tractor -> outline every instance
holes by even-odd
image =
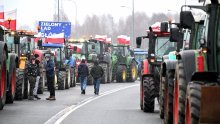
[[[17,56],[17,55],[12,53],[8,53],[8,48],[6,43],[4,39],[5,31],[3,27],[0,27],[0,51],[1,62],[0,75],[1,75],[0,78],[0,110],[2,110],[5,104],[5,102],[9,103],[13,103],[15,94],[16,86],[16,71],[17,65],[18,65],[16,60]]]
[[[220,96],[219,77],[219,52],[220,34],[219,36],[220,28],[220,0],[212,0],[210,1],[205,1],[204,6],[187,6],[189,7],[196,8],[204,10],[207,14],[207,18],[205,20],[201,37],[199,39],[199,45],[200,49],[188,51],[189,52],[180,52],[177,56],[178,62],[176,68],[174,87],[173,112],[174,124],[179,124],[210,123],[220,123],[220,111],[219,107],[220,101],[218,100]],[[180,25],[188,26],[189,27],[193,27],[195,22],[195,18],[193,16],[191,11],[181,11],[180,16]]]
[[[162,57],[165,55],[169,54],[170,51],[174,51],[175,49],[175,44],[170,42],[169,41],[170,33],[168,29],[168,23],[166,22],[162,22],[160,23],[156,23],[150,27],[149,26],[149,31],[147,32],[147,36],[137,37],[136,39],[137,47],[139,48],[141,44],[142,40],[142,39],[147,38],[149,46],[148,51],[148,58],[142,61],[142,66],[140,84],[140,105],[141,109],[145,112],[154,112],[155,98],[159,98],[160,80],[160,70],[162,62]]]
[[[60,90],[69,89],[71,84],[71,76],[70,69],[71,71],[69,64],[65,64],[65,46],[62,44],[43,43],[41,39],[39,42],[38,40],[38,44],[40,51],[41,49],[45,56],[45,54],[49,54],[52,58],[54,60],[55,66],[55,82],[56,82],[58,86],[58,90]]]
[[[134,82],[137,78],[137,63],[134,57],[132,57],[130,50],[130,46],[125,44],[119,44],[117,45],[112,45],[112,77],[112,81],[116,80],[116,82],[124,82],[128,81],[129,82]]]
[[[202,19],[201,17],[197,18],[195,22],[193,23],[193,27],[186,26],[181,24],[176,24],[179,26],[175,28],[171,28],[171,32],[170,41],[173,42],[177,42],[177,46],[176,51],[172,52],[167,55],[166,54],[163,58],[163,62],[161,66],[161,72],[160,91],[160,116],[162,119],[163,117],[166,124],[172,124],[173,122],[173,109],[174,105],[173,100],[174,93],[173,95],[174,87],[174,81],[176,70],[176,66],[178,62],[178,56],[175,56],[181,54],[186,54],[194,49],[198,49],[199,47],[199,38],[201,37],[201,33],[203,29],[204,20],[202,15]]]
[[[71,43],[69,43],[76,47],[74,47],[75,49],[73,55],[74,57],[75,55],[76,60],[75,65],[76,63],[76,72],[77,70],[77,68],[81,61],[81,59],[86,59],[86,62],[90,70],[93,65],[94,60],[98,60],[100,65],[104,70],[104,74],[102,78],[101,83],[106,83],[111,81],[111,74],[112,76],[111,69],[111,56],[108,51],[109,45],[109,44],[104,41],[102,41],[94,39],[88,39],[90,40],[76,41],[71,41]],[[91,76],[92,75],[89,75],[88,80],[88,85],[89,85],[93,84],[93,80]],[[77,76],[77,72],[76,73]]]

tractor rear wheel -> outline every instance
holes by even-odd
[[[100,63],[99,65],[103,68],[104,72],[104,74],[101,79],[101,83],[105,84],[106,82],[107,84],[108,79],[107,70],[108,72],[107,68],[108,70],[108,64],[106,63]]]
[[[40,78],[39,81],[39,85],[37,93],[39,94],[43,94],[45,87],[45,78],[46,80],[45,76],[46,77],[44,73]]]
[[[119,65],[118,68],[116,75],[116,81],[119,82],[126,82],[127,73],[126,66],[124,65]]]
[[[66,71],[59,71],[58,74],[58,83],[57,81],[58,86],[58,90],[64,90],[65,89],[66,79]]]
[[[168,70],[166,73],[166,77],[165,92],[165,118],[164,116],[165,120],[164,119],[165,123],[166,124],[173,124],[173,98],[174,82],[175,70]]]
[[[166,78],[161,76],[160,79],[160,90],[159,95],[160,93],[159,98],[160,112],[160,118],[163,119],[164,117],[164,110],[165,106],[164,108],[165,102],[165,86],[166,80],[165,82]]]
[[[8,73],[10,73],[8,77],[8,79],[10,86],[9,84],[9,89],[6,94],[6,103],[13,103],[14,101],[15,95],[16,81],[16,67],[14,66],[11,72]]]
[[[186,90],[187,84],[185,75],[184,70],[183,63],[180,59],[180,61],[178,61],[178,63],[176,67],[175,79],[174,86],[174,98],[173,102],[174,100],[173,106],[174,104],[173,111],[173,118],[174,124],[184,124],[185,122],[185,106],[186,94]]]
[[[18,100],[22,100],[24,96],[24,70],[20,69],[16,69],[16,86],[15,99]]]
[[[27,76],[25,76],[24,79],[24,95],[23,99],[27,99],[29,95],[30,89],[30,84]]]
[[[153,77],[143,77],[143,111],[146,112],[154,112],[155,98],[155,93],[156,95],[155,90],[154,81]]]
[[[185,114],[185,120],[186,124],[195,124],[199,123],[200,110],[200,106],[201,102],[200,103],[201,97],[201,87],[203,83],[201,82],[192,82],[188,84],[187,89],[187,96]]]
[[[127,80],[127,81],[131,82],[135,82],[133,81],[137,80],[137,66],[135,61],[132,61],[129,68],[129,76]]]
[[[93,85],[93,77],[90,75],[89,74],[87,81],[88,86],[89,85]]]
[[[6,51],[4,50],[2,54],[1,63],[0,78],[0,110],[2,110],[5,104],[6,98],[6,91],[7,81],[7,77],[6,62]]]
[[[71,84],[71,77],[70,73],[71,75],[69,68],[67,72],[66,70],[66,80],[65,89],[69,89]]]

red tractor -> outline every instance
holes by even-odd
[[[167,22],[163,22],[161,23],[157,23],[153,25],[149,29],[148,33],[147,31],[147,36],[137,37],[136,41],[138,49],[140,46],[143,38],[147,38],[149,40],[148,47],[149,47],[148,52],[148,58],[142,62],[141,78],[140,83],[140,105],[141,109],[145,112],[154,112],[155,98],[157,97],[158,99],[159,95],[160,73],[160,69],[162,61],[162,57],[167,54],[171,51],[174,51],[175,49],[174,43],[169,42],[170,33],[168,30],[168,24]]]

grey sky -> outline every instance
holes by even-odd
[[[17,8],[17,23],[19,28],[22,25],[27,25],[33,28],[36,21],[51,21],[52,17],[56,10],[54,9],[55,7],[55,0],[0,0],[0,2],[4,1],[3,2],[5,6],[5,10],[12,10]],[[82,24],[86,16],[87,15],[91,15],[95,14],[99,15],[104,14],[112,14],[116,22],[121,16],[122,18],[127,16],[131,14],[132,0],[73,0],[76,2],[78,11],[77,14],[77,19],[80,24]],[[180,10],[181,5],[185,4],[185,0],[134,0],[135,4],[135,11],[142,11],[146,12],[146,14],[150,16],[154,13],[163,12],[167,14],[168,10],[173,10],[173,14]],[[74,25],[75,21],[75,6],[72,0],[60,0],[63,4],[64,10],[67,14],[70,20]],[[198,0],[187,0],[186,3],[191,4],[196,4]],[[127,6],[127,8],[123,7],[119,7],[122,6]]]

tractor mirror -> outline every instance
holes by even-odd
[[[191,12],[192,11],[181,11],[180,16],[180,26],[183,28],[192,29],[193,26],[195,21],[193,16]]]
[[[42,47],[42,40],[38,40],[37,46],[38,45],[40,47]]]
[[[168,32],[168,22],[161,22],[161,24],[160,31],[163,32]]]
[[[137,48],[140,48],[142,41],[142,37],[138,37],[137,36],[136,41]]]
[[[16,35],[14,37],[14,44],[20,44],[20,37]]]
[[[77,50],[77,46],[74,46],[73,49],[74,52],[78,51]]]
[[[180,28],[171,28],[170,42],[178,42],[179,41],[178,37],[179,39],[179,32],[180,34],[179,29]]]

